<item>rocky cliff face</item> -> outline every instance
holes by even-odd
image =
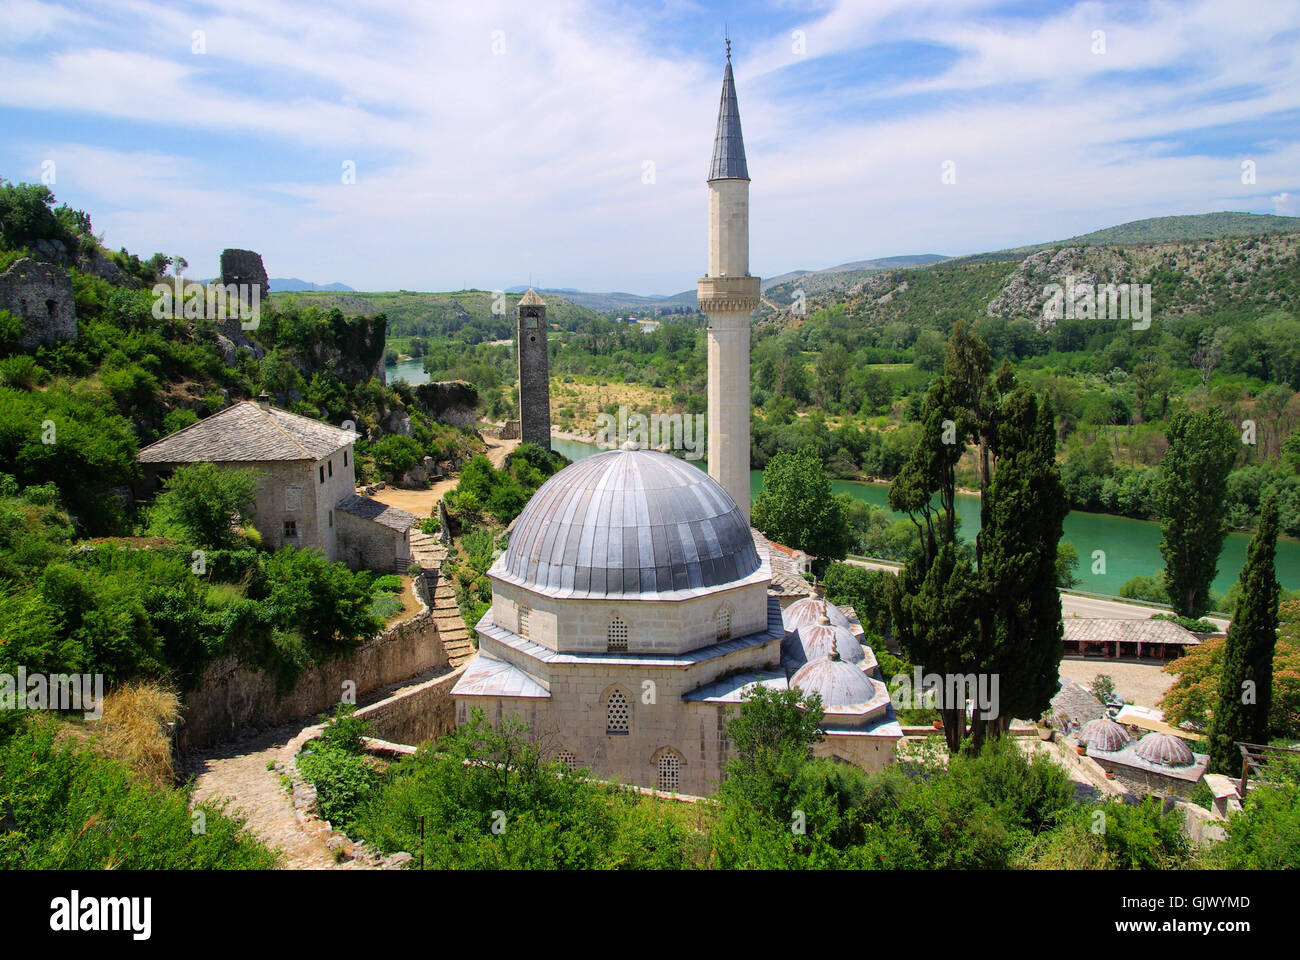
[[[480,398],[477,390],[472,384],[458,380],[427,383],[414,388],[417,401],[435,420],[462,428],[473,426],[477,419],[477,408]]]

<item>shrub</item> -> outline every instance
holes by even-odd
[[[58,742],[55,723],[30,717],[25,729],[0,744],[0,810],[4,810],[8,828],[0,833],[0,868],[88,870],[117,869],[269,869],[278,865],[279,856],[246,831],[242,818],[224,813],[224,807],[205,800],[191,807],[186,791],[151,786],[135,778],[121,761],[103,757],[86,748]],[[204,816],[204,831],[195,833],[193,812]]]

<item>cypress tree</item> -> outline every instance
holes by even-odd
[[[1171,604],[1180,615],[1198,618],[1210,609],[1210,588],[1227,531],[1225,520],[1227,480],[1236,455],[1236,435],[1233,427],[1221,410],[1216,408],[1195,413],[1183,409],[1171,415],[1167,432],[1169,446],[1161,462],[1158,500],[1162,527],[1161,552],[1165,561],[1165,576]]]
[[[1257,528],[1248,549],[1247,562],[1242,574],[1242,591],[1228,633],[1217,705],[1213,713],[1209,730],[1210,772],[1232,775],[1241,773],[1241,757],[1236,742],[1267,743],[1272,687],[1272,667],[1277,636],[1280,589],[1275,572],[1275,551],[1278,532],[1278,494],[1273,490],[1263,506]]]

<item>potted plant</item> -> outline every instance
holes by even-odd
[[[1079,756],[1086,756],[1087,752],[1087,748],[1085,744],[1081,743],[1076,744],[1076,751]]]
[[[1050,714],[1046,712],[1038,720],[1037,725],[1038,735],[1041,741],[1048,742],[1052,740],[1054,735],[1053,724]]]

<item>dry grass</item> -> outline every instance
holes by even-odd
[[[97,749],[103,754],[126,762],[137,775],[155,785],[171,785],[174,781],[171,744],[168,725],[177,719],[180,709],[180,699],[172,690],[154,683],[141,682],[120,685],[105,695],[103,715],[95,725]]]

